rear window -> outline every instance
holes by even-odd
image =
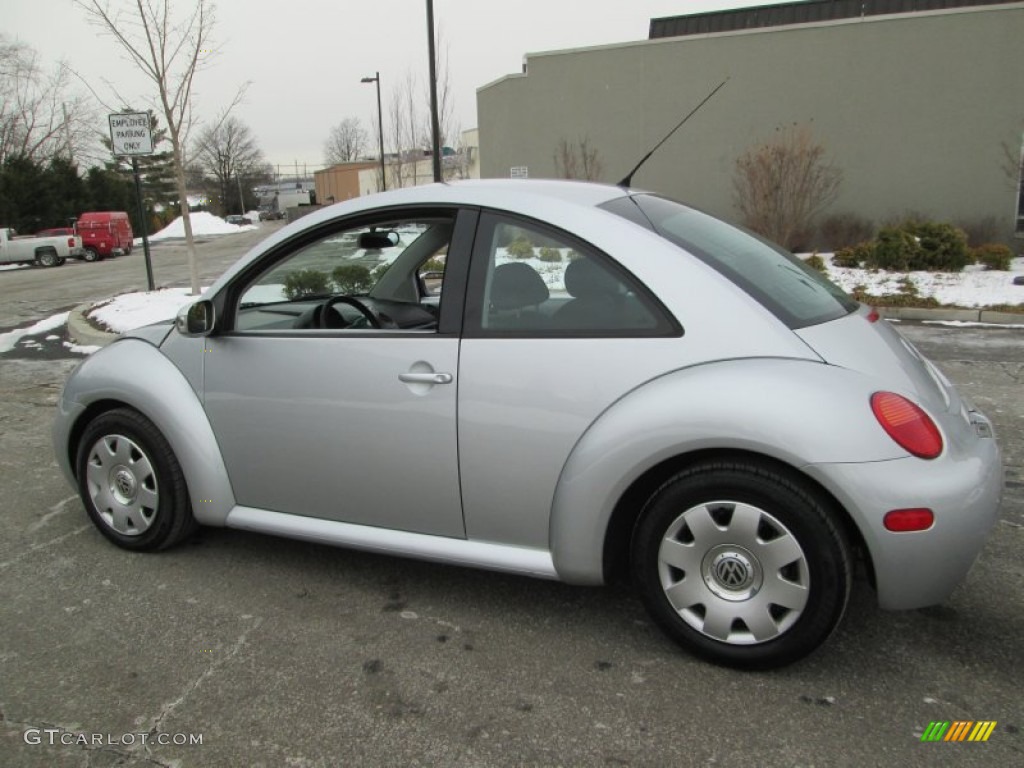
[[[613,200],[601,207],[649,229],[696,256],[742,289],[793,330],[840,318],[855,310],[859,304],[820,273],[786,251],[750,232],[728,224],[709,215],[670,200],[653,195],[634,195]]]

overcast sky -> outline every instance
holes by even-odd
[[[213,54],[194,82],[196,115],[202,120],[213,120],[243,82],[251,82],[244,101],[234,113],[251,127],[268,162],[281,165],[306,164],[310,172],[323,164],[323,145],[331,126],[350,116],[358,117],[367,129],[376,110],[375,86],[359,82],[379,70],[385,111],[391,89],[412,73],[426,102],[427,62],[426,0],[221,0],[216,3]],[[456,119],[463,129],[477,126],[475,89],[521,69],[524,54],[647,39],[650,18],[773,3],[769,0],[489,0],[434,0],[435,23],[442,48],[447,48]],[[121,107],[110,83],[137,108],[151,106],[151,90],[109,36],[87,23],[85,13],[70,0],[9,0],[4,4],[2,33],[33,46],[49,66],[64,58],[113,109]],[[179,18],[193,6],[189,0],[170,0]],[[107,132],[105,107],[97,130]]]

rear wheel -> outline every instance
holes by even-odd
[[[95,249],[91,248],[85,248],[82,255],[83,260],[89,262],[93,262],[97,261],[101,258],[98,253]]]
[[[796,478],[759,462],[723,461],[697,465],[677,474],[653,495],[643,512],[634,540],[632,554],[633,571],[646,607],[658,624],[684,648],[716,663],[748,670],[782,667],[811,653],[831,635],[846,609],[852,576],[849,548],[828,504]]]
[[[52,267],[59,266],[61,262],[55,250],[50,249],[39,251],[36,258],[38,265],[45,267]]]
[[[183,473],[169,444],[152,422],[131,409],[117,409],[98,416],[85,430],[79,444],[77,463],[79,492],[90,518],[105,537],[125,549],[141,551],[157,550],[169,547],[191,534],[197,526],[192,513]]]

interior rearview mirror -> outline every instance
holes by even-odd
[[[176,328],[182,335],[191,337],[207,335],[213,331],[215,316],[215,310],[211,301],[203,299],[183,307],[178,311],[175,322]]]
[[[399,237],[396,231],[390,230],[383,231],[374,231],[363,233],[359,236],[359,247],[368,250],[375,250],[397,246],[399,242]]]

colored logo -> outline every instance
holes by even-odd
[[[921,737],[921,742],[937,742],[941,741],[950,742],[984,742],[988,740],[997,725],[997,721],[932,721],[925,730]]]

